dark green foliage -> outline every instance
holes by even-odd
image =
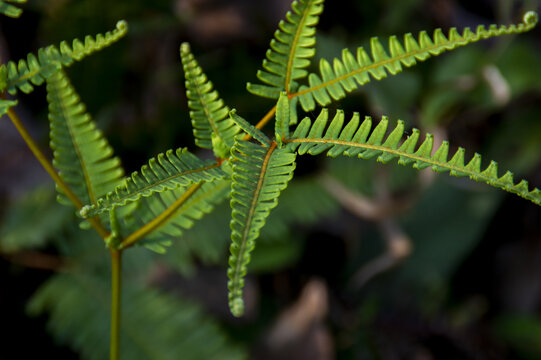
[[[213,320],[203,314],[200,308],[189,301],[178,299],[151,289],[129,283],[124,287],[123,318],[121,349],[123,358],[135,360],[142,359],[191,359],[195,360],[220,359],[245,359],[246,355],[241,348],[228,344],[227,339]],[[98,277],[74,273],[55,275],[43,286],[28,305],[28,311],[32,314],[37,315],[47,311],[50,315],[48,327],[58,340],[73,347],[86,359],[104,360],[108,355],[108,335],[107,321],[109,314],[109,291],[107,282]]]

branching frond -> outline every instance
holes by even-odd
[[[17,62],[11,61],[1,66],[0,71],[5,67],[7,70],[7,79],[5,88],[0,88],[0,92],[6,90],[11,94],[16,94],[17,88],[26,93],[30,93],[33,89],[33,85],[40,85],[50,76],[62,67],[71,65],[76,60],[78,61],[91,54],[108,46],[117,41],[127,33],[128,27],[126,21],[119,21],[116,25],[116,29],[111,32],[96,35],[95,38],[89,35],[85,37],[84,42],[78,39],[73,40],[71,48],[66,41],[61,42],[59,48],[53,45],[39,49],[37,57],[33,53],[28,54],[27,59],[22,59]]]
[[[159,359],[164,360],[236,360],[245,359],[246,355],[243,349],[229,341],[217,322],[204,314],[200,307],[189,301],[128,282],[123,283],[124,298],[122,312],[121,340],[120,345],[122,358],[133,360]],[[52,277],[32,298],[28,306],[29,313],[33,315],[49,314],[47,327],[57,340],[73,348],[84,360],[101,360],[109,358],[109,338],[107,334],[107,325],[110,311],[109,302],[110,291],[108,281],[97,276],[82,274],[61,274]]]
[[[64,72],[60,70],[47,78],[47,97],[49,104],[50,138],[50,145],[54,152],[53,165],[58,168],[61,177],[83,203],[94,204],[96,200],[115,188],[120,182],[124,174],[119,159],[113,156],[113,150],[86,110],[85,106],[72,86]],[[66,198],[62,203],[71,204]]]
[[[116,187],[114,191],[107,193],[105,197],[99,199],[93,204],[85,206],[81,211],[81,215],[86,218],[91,217],[109,210],[116,207],[125,205],[128,203],[136,201],[144,197],[148,197],[158,192],[162,192],[180,187],[185,187],[192,184],[222,178],[226,175],[219,167],[220,165],[214,161],[203,161],[191,153],[185,148],[180,148],[175,151],[171,150],[150,159],[147,165],[143,165],[140,172],[133,172],[130,177],[126,178],[122,184]]]
[[[269,146],[264,146],[244,141],[237,141],[232,153],[233,159],[233,169],[231,193],[232,218],[230,226],[232,230],[232,243],[230,247],[231,255],[229,259],[229,266],[228,275],[230,279],[228,284],[230,309],[234,316],[241,316],[244,310],[244,304],[242,298],[242,289],[244,285],[244,278],[250,258],[250,252],[255,248],[255,242],[271,210],[277,205],[280,192],[287,187],[288,182],[292,178],[295,165],[295,154],[285,148],[278,149],[275,141]]]
[[[417,170],[429,167],[438,172],[448,172],[455,176],[468,176],[472,179],[516,194],[541,206],[541,191],[536,188],[530,192],[527,182],[523,180],[516,184],[513,180],[513,174],[508,171],[502,176],[498,176],[498,165],[493,160],[483,171],[481,167],[481,155],[477,154],[465,165],[465,150],[461,148],[449,159],[449,143],[445,140],[438,149],[432,155],[434,144],[434,136],[428,133],[423,142],[417,147],[420,135],[419,130],[413,129],[412,134],[403,141],[404,121],[400,121],[387,137],[388,119],[384,117],[372,130],[372,119],[368,116],[361,124],[358,113],[344,126],[344,115],[342,111],[337,112],[331,123],[327,126],[328,112],[325,108],[312,125],[310,119],[306,118],[299,124],[292,137],[288,142],[288,146],[291,151],[297,150],[300,155],[307,153],[314,155],[326,152],[328,156],[334,157],[340,155],[369,159],[377,156],[378,161],[385,163],[397,157],[400,164],[412,164]]]
[[[323,10],[323,0],[300,0],[292,2],[292,12],[287,12],[286,17],[287,21],[280,21],[279,28],[275,33],[269,49],[266,54],[266,58],[263,62],[263,70],[258,71],[257,76],[265,85],[247,83],[247,89],[253,94],[265,97],[277,99],[281,91],[285,91],[289,94],[297,90],[298,84],[296,80],[306,77],[308,72],[304,69],[310,65],[310,59],[315,55],[315,27]]]
[[[185,230],[189,229],[194,225],[194,221],[200,219],[206,214],[210,213],[214,208],[214,206],[220,203],[229,195],[230,185],[229,179],[223,179],[204,183],[182,202],[176,209],[161,220],[152,230],[149,234],[142,239],[137,243],[159,253],[164,253],[166,250],[165,246],[170,246],[173,240],[179,239]],[[156,219],[162,214],[170,209],[173,204],[184,195],[190,189],[184,185],[175,189],[161,193],[157,193],[148,198],[142,199],[139,204],[139,208],[132,215],[132,219],[125,227],[124,232],[140,228]]]
[[[0,0],[0,14],[2,14],[9,17],[16,18],[20,17],[20,14],[21,16],[23,10],[16,6],[11,4],[21,4],[26,3],[27,0]]]
[[[224,158],[229,156],[229,151],[234,144],[234,139],[241,129],[229,118],[229,108],[226,106],[216,90],[213,90],[213,84],[208,79],[202,69],[198,64],[190,50],[189,43],[183,43],[180,48],[180,53],[186,81],[185,80],[186,91],[188,99],[188,105],[191,109],[190,113],[196,145],[208,149],[214,149],[219,157]],[[219,151],[222,145],[226,145],[224,151]],[[226,151],[226,154],[219,154]]]
[[[531,30],[537,24],[538,18],[536,12],[529,12],[524,15],[523,23],[517,25],[503,26],[491,25],[488,30],[480,25],[474,33],[468,27],[460,34],[455,28],[451,28],[447,37],[443,33],[441,29],[435,29],[432,39],[425,31],[420,33],[417,40],[409,33],[405,35],[402,44],[395,35],[389,38],[388,52],[376,37],[372,38],[370,47],[371,57],[363,47],[357,49],[356,57],[347,49],[343,50],[341,59],[335,58],[331,64],[325,59],[321,60],[319,66],[319,74],[311,73],[308,77],[309,85],[300,87],[298,93],[290,95],[290,97],[298,97],[302,107],[306,112],[315,109],[316,102],[322,106],[328,105],[334,100],[344,98],[347,93],[370,81],[372,77],[377,80],[384,78],[389,74],[394,75],[402,71],[404,66],[408,67],[449,50],[488,38],[504,35],[521,33]]]

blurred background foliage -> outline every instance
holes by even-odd
[[[246,288],[247,315],[235,320],[228,313],[225,269],[229,234],[229,208],[227,203],[202,220],[164,255],[156,255],[140,248],[127,251],[125,261],[123,350],[125,359],[541,359],[541,209],[524,200],[469,181],[393,165],[347,159],[317,158],[300,158],[294,182],[288,187],[268,222],[254,252]],[[227,104],[255,123],[273,106],[272,102],[246,93],[245,82],[254,81],[274,29],[290,5],[290,0],[117,0],[30,0],[21,19],[0,19],[0,50],[2,59],[16,59],[44,45],[111,29],[119,18],[130,23],[129,37],[68,70],[74,84],[130,173],[140,167],[147,158],[170,148],[187,146],[204,157],[213,156],[194,148],[178,51],[180,43],[186,40]],[[56,203],[53,185],[5,118],[0,124],[0,359],[29,358],[40,356],[61,359],[104,359],[108,344],[108,253],[95,235],[77,228],[78,219]],[[332,107],[352,112],[403,119],[410,128],[415,126],[472,153],[478,152],[540,188],[541,179],[541,29],[526,34],[480,42],[430,60],[394,77],[372,82]],[[519,22],[525,10],[541,10],[539,0],[362,0],[328,1],[318,29],[317,58],[338,56],[342,48],[368,44],[369,38],[443,28]],[[42,88],[22,98],[17,111],[44,149],[48,148],[45,93]]]

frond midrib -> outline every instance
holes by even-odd
[[[162,184],[180,177],[191,174],[201,172],[212,169],[220,167],[220,164],[216,163],[211,165],[196,169],[192,169],[172,175],[158,181],[150,184],[133,192],[129,192],[123,196],[118,197],[113,199],[111,202],[118,203],[122,203],[132,197],[149,190]],[[109,208],[113,204],[108,204],[104,207]],[[125,185],[121,185],[121,186],[125,188]]]
[[[286,70],[285,82],[284,87],[285,91],[289,94],[291,77],[293,64],[295,57],[294,55],[302,32],[304,28],[304,24],[310,12],[312,3],[315,0],[307,0],[308,3],[302,15],[301,20],[297,28],[290,48]]]
[[[349,141],[330,139],[323,139],[321,138],[311,139],[305,138],[307,139],[289,139],[284,141],[284,143],[310,143],[329,144],[342,145],[352,147],[363,148],[369,150],[381,151],[384,153],[389,153],[426,163],[436,166],[448,169],[448,170],[466,174],[473,178],[476,178],[481,180],[488,184],[494,184],[502,188],[509,188],[509,184],[501,181],[499,179],[491,178],[481,173],[483,172],[477,172],[470,170],[465,167],[458,167],[448,163],[445,163],[413,154],[386,147],[380,145],[362,144]],[[518,195],[530,200],[534,200],[527,194],[520,194]]]
[[[457,41],[450,41],[449,39],[445,42],[433,45],[421,49],[421,48],[393,57],[377,62],[376,62],[340,76],[334,79],[324,82],[320,84],[289,95],[290,98],[292,98],[300,96],[331,86],[357,74],[371,70],[394,62],[403,60],[403,59],[440,48],[445,48],[448,46],[458,46],[465,40]],[[471,39],[470,43],[479,41],[482,37],[476,35],[477,39]]]
[[[67,108],[62,97],[58,97],[61,108],[63,113],[66,120],[66,124],[71,137],[74,149],[76,155],[79,160],[83,174],[85,184],[89,198],[92,204],[96,205],[96,200],[95,195],[87,168],[78,143],[76,135],[75,135],[72,122],[68,120],[70,118],[66,115],[68,114]],[[55,87],[56,92],[58,95],[58,90],[59,82],[56,82]]]
[[[251,226],[251,221],[255,213],[255,209],[256,209],[263,183],[270,159],[273,153],[277,146],[277,144],[274,140],[271,144],[263,161],[256,188],[253,194],[252,201],[248,212],[246,217],[245,224],[247,224],[242,235],[242,242],[238,254],[244,254],[246,247],[248,237]],[[239,281],[239,276],[242,264],[242,261],[237,261],[235,268],[235,277],[234,281],[235,283]]]

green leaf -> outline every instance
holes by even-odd
[[[283,146],[282,145],[282,139],[287,139],[289,136],[290,114],[290,107],[289,100],[286,93],[282,92],[278,101],[276,111],[275,136],[279,147]]]
[[[290,97],[298,97],[302,107],[306,111],[314,110],[316,101],[320,106],[325,106],[336,100],[344,98],[346,94],[369,82],[373,78],[380,81],[389,74],[394,75],[402,71],[404,67],[410,67],[433,56],[484,39],[511,34],[516,34],[528,31],[535,27],[538,21],[536,12],[529,12],[524,15],[523,22],[517,25],[503,26],[492,25],[487,29],[480,25],[474,34],[468,27],[464,29],[462,35],[454,28],[450,29],[447,38],[440,29],[436,29],[431,37],[424,31],[420,32],[417,40],[409,33],[404,36],[403,42],[399,41],[396,36],[390,36],[387,50],[376,37],[372,38],[370,44],[370,56],[363,47],[358,48],[355,56],[347,49],[343,49],[341,59],[334,58],[331,66],[329,61],[322,59],[319,65],[319,74],[311,73],[308,77],[308,86],[301,86],[297,92]]]
[[[229,112],[231,118],[242,130],[265,146],[270,146],[271,140],[262,132],[243,118],[237,115],[235,109]]]
[[[185,77],[186,92],[188,100],[188,105],[191,109],[190,114],[196,145],[208,149],[214,149],[216,155],[221,158],[229,157],[229,151],[234,144],[235,136],[240,132],[240,128],[236,124],[229,116],[229,109],[219,95],[195,59],[191,51],[188,43],[183,43],[180,48],[180,54],[183,66]],[[226,149],[220,148],[224,145]]]
[[[107,193],[105,197],[99,199],[93,204],[85,206],[80,212],[83,217],[88,218],[110,210],[116,207],[125,205],[151,195],[180,187],[184,188],[192,184],[204,181],[210,181],[223,178],[226,174],[219,168],[220,165],[214,161],[202,161],[196,156],[192,154],[185,148],[180,148],[175,151],[171,150],[150,159],[147,165],[143,165],[140,172],[134,172],[119,185],[114,191]]]
[[[237,141],[232,153],[233,174],[231,191],[232,197],[231,201],[232,217],[230,226],[232,230],[230,252],[228,275],[230,279],[228,284],[230,310],[234,316],[241,316],[244,310],[244,304],[242,298],[242,289],[244,285],[244,278],[250,258],[250,252],[255,248],[255,242],[271,210],[277,205],[280,192],[287,187],[288,182],[292,178],[295,165],[295,154],[287,149],[278,149],[275,142],[269,147],[263,147],[256,144],[244,141]]]
[[[323,10],[323,0],[299,0],[292,3],[292,12],[287,11],[286,20],[280,21],[278,30],[274,34],[274,38],[271,42],[262,66],[264,70],[259,70],[257,76],[265,85],[247,83],[247,89],[255,95],[277,99],[281,91],[286,91],[288,94],[294,92],[298,86],[296,80],[306,77],[308,71],[304,69],[310,65],[310,59],[315,53],[315,27]]]
[[[86,110],[85,106],[81,101],[65,74],[59,70],[47,79],[47,97],[49,104],[50,138],[50,145],[54,152],[53,164],[59,171],[60,176],[83,203],[90,204],[95,204],[98,199],[114,189],[122,180],[124,173],[119,159],[113,156],[113,150]],[[63,203],[72,205],[62,194],[59,198]]]
[[[33,53],[29,53],[26,60],[22,59],[17,62],[10,61],[0,67],[0,72],[7,68],[7,81],[6,79],[7,90],[10,94],[15,95],[18,88],[25,93],[30,93],[33,89],[33,85],[40,85],[49,77],[62,67],[70,66],[75,60],[80,61],[85,57],[110,45],[126,35],[128,28],[126,21],[119,21],[116,25],[116,29],[111,32],[103,34],[99,34],[94,37],[89,35],[85,37],[84,43],[78,39],[74,39],[71,48],[66,41],[61,42],[59,48],[53,45],[39,49],[37,57]]]
[[[401,165],[411,164],[418,169],[429,167],[438,172],[449,172],[454,176],[468,176],[473,179],[518,195],[541,206],[541,191],[537,188],[530,190],[526,181],[514,182],[512,173],[508,171],[502,176],[498,175],[498,168],[497,163],[493,161],[483,170],[481,166],[481,156],[477,153],[466,165],[464,161],[464,149],[460,148],[448,161],[448,150],[449,144],[444,141],[432,156],[434,139],[431,134],[427,134],[424,141],[418,146],[419,130],[413,129],[411,135],[404,139],[404,123],[400,121],[387,137],[388,119],[384,117],[372,131],[372,120],[369,116],[359,125],[358,117],[356,113],[349,123],[343,126],[343,116],[339,110],[331,123],[327,126],[327,111],[323,110],[313,126],[309,118],[302,119],[291,139],[287,141],[290,152],[297,150],[299,154],[308,153],[312,155],[316,155],[326,151],[328,155],[333,157],[343,155],[368,159],[377,157],[378,161],[385,163],[396,158]],[[326,126],[327,130],[324,137],[323,132]]]
[[[18,101],[16,100],[12,100],[0,99],[0,117],[8,112],[9,108],[10,108],[17,105],[18,103]]]
[[[130,283],[124,283],[123,289],[122,320],[120,342],[120,352],[123,358],[133,360],[153,359],[166,360],[172,359],[195,360],[223,360],[246,359],[246,354],[242,348],[230,342],[215,320],[205,315],[200,307],[192,302],[151,289]],[[71,273],[56,275],[45,283],[32,298],[28,306],[28,311],[31,315],[50,314],[47,328],[60,343],[70,345],[83,359],[94,360],[102,360],[108,358],[109,350],[109,339],[107,335],[110,309],[110,292],[108,281],[99,277],[82,274]]]
[[[6,16],[14,18],[19,18],[22,13],[22,9],[21,9],[16,6],[10,4],[21,4],[26,3],[27,0],[0,0],[0,13]]]

